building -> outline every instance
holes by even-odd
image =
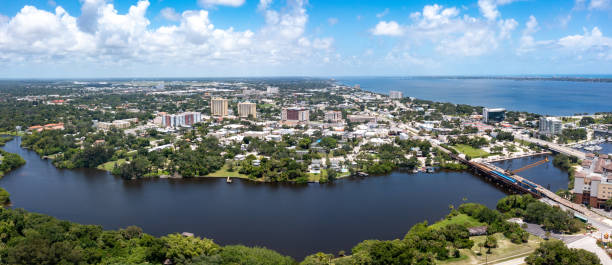
[[[326,112],[325,113],[325,121],[336,122],[342,121],[342,112],[340,111],[328,111]]]
[[[607,200],[612,198],[612,156],[603,154],[596,156],[593,154],[587,154],[586,159],[583,161],[582,166],[577,168],[575,174],[573,194],[574,194],[574,202],[592,206],[593,207],[600,208],[604,207]]]
[[[282,121],[302,122],[306,122],[309,121],[309,110],[305,108],[283,108],[282,110],[281,117]]]
[[[94,125],[99,129],[106,130],[110,130],[111,128],[124,129],[129,128],[132,124],[133,123],[138,123],[138,118],[128,118],[130,119],[116,120],[115,120],[111,122],[95,122]]]
[[[243,117],[246,118],[250,117],[257,118],[256,108],[256,104],[255,103],[247,102],[240,102],[242,103],[238,103],[238,111],[239,117]]]
[[[194,124],[202,121],[201,113],[197,112],[183,112],[185,113],[173,114],[161,113],[154,119],[154,123],[162,127],[175,127],[190,126]]]
[[[483,121],[486,123],[495,123],[503,121],[505,118],[505,114],[506,110],[503,108],[484,108],[483,111]]]
[[[560,134],[562,130],[562,122],[558,118],[552,117],[541,117],[540,119],[539,130],[540,134],[543,134],[549,136]]]
[[[28,131],[35,131],[40,132],[44,130],[64,130],[64,123],[53,123],[51,124],[41,125],[37,125],[29,127],[27,130]]]
[[[279,88],[277,87],[268,86],[266,90],[266,93],[269,94],[278,94],[279,92]]]
[[[223,117],[228,116],[228,101],[227,99],[219,98],[212,98],[211,101],[211,114],[212,116],[216,116]]]
[[[389,94],[390,98],[393,99],[399,99],[403,98],[403,93],[400,91],[390,91]]]
[[[360,122],[358,123],[365,122],[376,122],[377,118],[373,116],[363,115],[348,115],[347,118],[348,118],[350,122]]]

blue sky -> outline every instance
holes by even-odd
[[[0,78],[61,77],[176,77],[241,76],[435,75],[605,74],[612,74],[612,0],[548,0],[397,1],[275,0],[0,0]]]

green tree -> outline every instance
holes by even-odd
[[[555,240],[551,241],[542,242],[539,248],[525,259],[525,262],[530,265],[573,265],[577,264],[582,265],[590,265],[601,264],[599,258],[593,253],[580,249],[568,249],[563,242]]]

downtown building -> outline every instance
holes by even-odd
[[[390,98],[393,99],[399,99],[403,98],[403,93],[400,91],[390,91],[389,94]]]
[[[162,127],[182,127],[191,126],[194,124],[202,121],[202,117],[201,113],[197,112],[186,112],[182,113],[176,114],[171,114],[161,113],[155,118],[154,123]]]
[[[607,200],[612,199],[612,154],[601,154],[597,156],[595,154],[589,153],[582,162],[581,166],[577,168],[574,180],[574,188],[572,192],[574,195],[574,202],[577,203],[592,206],[590,207],[600,208],[604,207]]]
[[[340,111],[329,111],[325,112],[325,121],[334,122],[338,122],[342,121],[342,112]]]
[[[484,108],[483,111],[483,122],[486,123],[496,123],[501,122],[505,119],[506,109],[502,108]]]
[[[247,102],[240,102],[242,103],[238,103],[238,113],[239,117],[244,118],[249,118],[250,116],[254,118],[257,118],[256,108],[256,104],[255,103]]]
[[[281,120],[285,123],[294,124],[298,123],[307,122],[309,121],[309,109],[305,108],[283,108],[281,114]]]
[[[542,134],[549,136],[560,134],[563,128],[562,125],[562,121],[557,118],[553,117],[541,117],[539,123],[539,133]]]
[[[228,116],[228,101],[227,99],[219,98],[212,98],[211,101],[210,106],[211,112],[211,116],[224,117]]]

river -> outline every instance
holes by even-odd
[[[449,205],[458,205],[464,202],[477,202],[492,207],[506,194],[481,178],[466,172],[407,173],[395,172],[387,176],[344,179],[331,184],[313,184],[301,185],[258,183],[238,181],[228,185],[224,179],[188,179],[182,180],[162,179],[126,181],[99,170],[88,169],[66,170],[56,169],[49,161],[40,159],[36,152],[20,148],[20,139],[16,138],[5,145],[4,150],[20,154],[28,164],[10,173],[0,180],[0,186],[10,192],[13,207],[50,215],[58,218],[85,224],[100,224],[106,229],[115,229],[133,225],[141,226],[145,232],[158,236],[176,232],[190,232],[213,239],[220,244],[239,244],[263,246],[300,259],[307,255],[321,251],[334,254],[341,250],[349,251],[356,244],[367,239],[388,239],[401,238],[415,223],[427,220],[434,222],[444,217],[449,211]],[[522,175],[544,185],[551,184],[553,188],[567,187],[567,173],[548,165],[526,171]],[[514,169],[533,161],[529,158],[512,161]]]

